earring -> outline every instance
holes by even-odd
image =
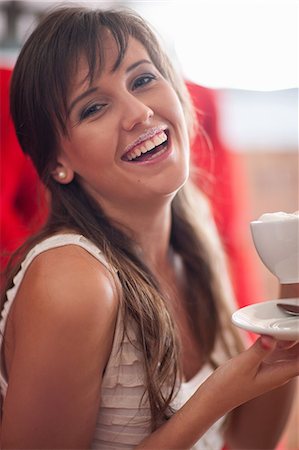
[[[63,180],[65,179],[67,175],[65,171],[66,170],[60,169],[57,173],[57,175],[58,179],[62,181]]]

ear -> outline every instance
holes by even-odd
[[[74,171],[66,166],[66,165],[59,163],[58,163],[55,169],[51,173],[53,178],[58,182],[62,184],[67,184],[71,182],[73,180],[74,176]]]

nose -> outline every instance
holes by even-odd
[[[127,131],[131,130],[138,124],[145,124],[150,121],[154,114],[153,110],[142,100],[129,93],[126,97],[123,102],[122,121],[122,127]]]

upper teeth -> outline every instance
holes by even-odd
[[[128,160],[132,160],[138,157],[143,153],[145,153],[151,150],[157,146],[161,144],[167,140],[167,136],[165,132],[164,131],[160,132],[151,138],[144,141],[133,149],[127,154],[127,158]]]

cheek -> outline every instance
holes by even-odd
[[[168,110],[168,117],[169,119],[175,127],[179,128],[184,138],[188,140],[188,130],[185,115],[180,101],[176,93],[173,88],[169,85],[167,92],[165,92],[162,98],[164,99],[163,103],[165,110],[165,115]]]
[[[83,174],[91,169],[107,166],[113,161],[113,153],[112,149],[113,145],[113,139],[108,136],[107,132],[101,132],[96,124],[76,133],[73,134],[67,144],[64,148],[69,162],[75,172],[79,174]]]

